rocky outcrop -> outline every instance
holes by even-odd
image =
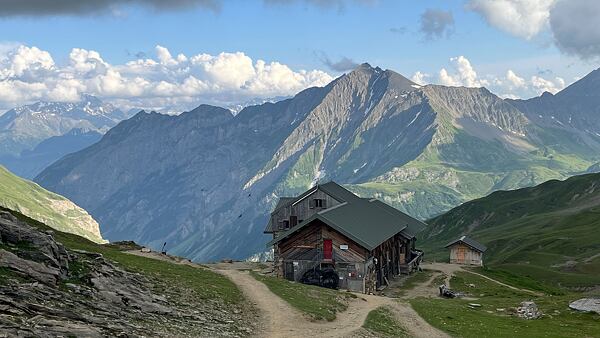
[[[235,306],[226,311],[224,306],[206,300],[198,302],[190,291],[144,275],[126,271],[104,258],[102,254],[80,250],[69,250],[55,240],[52,231],[44,232],[18,219],[10,212],[0,211],[0,337],[46,337],[69,336],[92,337],[118,336],[122,337],[167,336],[209,337],[220,336],[237,336],[252,333],[252,326],[245,324],[240,310]]]

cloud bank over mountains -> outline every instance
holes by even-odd
[[[135,108],[163,111],[181,111],[193,108],[203,103],[225,106],[234,106],[255,100],[289,96],[309,87],[327,85],[335,76],[322,70],[295,70],[284,64],[274,61],[254,60],[242,52],[213,55],[201,53],[191,56],[182,54],[174,55],[165,47],[159,45],[155,47],[155,56],[137,58],[123,64],[109,64],[97,51],[73,48],[64,64],[57,63],[49,52],[33,47],[22,45],[0,46],[0,111],[36,101],[59,101],[68,102],[79,101],[81,94],[93,94],[124,109]],[[525,98],[539,95],[545,91],[556,93],[568,84],[563,78],[537,74],[526,78],[509,69],[503,74],[479,74],[466,56],[450,57],[448,66],[440,69],[437,73],[416,72],[411,79],[420,84],[438,84],[450,86],[486,87],[502,97]],[[336,62],[330,61],[329,68],[338,73],[350,71],[356,64],[352,60],[343,58]]]
[[[241,52],[229,53],[224,52],[217,55],[201,54],[190,56],[179,54],[175,56],[164,46],[155,46],[156,58],[141,58],[119,65],[111,65],[96,51],[77,48],[71,50],[66,64],[57,64],[49,52],[33,47],[21,45],[8,50],[0,49],[0,109],[6,110],[14,106],[38,100],[61,101],[77,101],[82,93],[91,94],[127,107],[156,108],[175,106],[194,106],[200,103],[227,104],[238,103],[250,99],[292,95],[308,87],[326,85],[334,78],[327,73],[319,70],[293,70],[285,64],[253,59]]]
[[[533,75],[527,79],[517,74],[514,70],[508,69],[505,74],[491,74],[479,75],[475,68],[467,57],[463,56],[457,56],[449,59],[450,66],[442,68],[435,76],[424,72],[418,71],[411,77],[411,80],[422,85],[431,83],[449,86],[482,87],[486,87],[496,94],[504,98],[527,98],[539,95],[546,91],[554,94],[565,88],[568,84],[563,78],[556,76],[553,78],[545,78],[540,75]]]

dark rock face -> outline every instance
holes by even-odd
[[[127,337],[150,336],[239,336],[241,332],[251,332],[251,327],[242,327],[244,322],[238,309],[229,314],[213,304],[200,304],[180,295],[190,291],[177,289],[141,274],[128,272],[114,265],[100,254],[78,250],[69,250],[54,240],[52,233],[45,233],[17,219],[10,212],[0,211],[0,337],[51,337],[64,336],[97,337],[114,336]],[[233,328],[231,323],[241,323]]]

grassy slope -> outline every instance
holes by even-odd
[[[336,318],[336,313],[347,310],[347,299],[357,297],[353,294],[304,284],[290,282],[284,279],[261,275],[255,272],[251,272],[252,276],[266,285],[269,290],[287,302],[292,306],[315,320],[326,320],[331,321]]]
[[[600,257],[593,258],[600,250],[600,174],[590,174],[573,177],[565,181],[550,181],[535,187],[516,190],[496,192],[486,197],[466,203],[430,221],[430,226],[421,236],[421,246],[426,250],[429,259],[447,260],[448,253],[443,245],[465,233],[487,245],[489,249],[485,254],[485,260],[487,265],[497,270],[505,270],[550,284],[572,287],[600,285]]]
[[[245,303],[242,293],[230,280],[223,276],[208,270],[132,255],[121,251],[114,246],[98,244],[76,235],[58,231],[54,231],[55,239],[70,249],[74,249],[100,253],[105,257],[127,270],[155,277],[162,281],[167,285],[182,287],[191,290],[192,294],[181,295],[187,297],[196,297],[201,301],[216,302],[240,306]],[[9,211],[22,220],[43,230],[52,230],[48,226],[16,212],[0,207],[0,209]]]
[[[595,337],[600,336],[600,326],[598,322],[600,315],[572,311],[568,309],[568,303],[582,295],[566,293],[562,295],[548,296],[533,296],[527,293],[512,290],[480,277],[463,271],[451,279],[451,288],[469,294],[478,300],[427,298],[420,298],[411,300],[411,305],[424,319],[434,326],[454,336],[467,337]],[[532,320],[525,320],[514,315],[514,308],[518,307],[521,301],[533,300],[545,316],[540,319]],[[477,303],[483,305],[479,308],[469,308],[468,303]],[[468,287],[472,283],[476,287]]]
[[[91,222],[97,225],[91,216],[81,208],[77,208],[74,204],[67,210],[59,210],[71,202],[65,198],[46,190],[34,183],[21,178],[11,173],[0,165],[0,205],[13,210],[16,210],[28,216],[43,222],[58,230],[73,233],[79,235],[96,242],[103,242],[103,239],[97,234],[83,227],[79,223],[84,222],[88,224]]]
[[[407,330],[396,320],[392,311],[394,311],[386,307],[379,307],[369,313],[362,327],[370,331],[378,337],[409,337]]]

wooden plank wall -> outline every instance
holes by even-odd
[[[483,264],[482,253],[472,249],[468,246],[463,244],[457,244],[450,247],[450,263],[455,264],[473,265],[478,266],[482,266]],[[459,254],[459,250],[464,250],[464,256]]]
[[[281,230],[282,222],[284,220],[289,220],[290,216],[297,216],[298,221],[305,220],[325,208],[313,208],[311,203],[315,199],[324,199],[326,208],[330,208],[340,204],[341,202],[328,195],[319,189],[306,197],[301,201],[294,205],[282,209],[271,215],[271,220],[277,227],[277,229]]]

